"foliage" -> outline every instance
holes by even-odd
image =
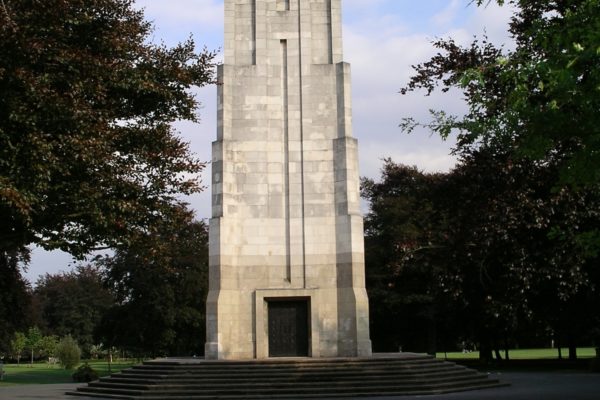
[[[0,250],[0,354],[6,354],[10,352],[9,345],[16,331],[24,332],[30,326],[31,314],[31,295],[29,283],[21,276],[20,270],[20,266],[27,263],[29,259],[29,251],[24,248],[18,251],[4,251]]]
[[[441,282],[478,322],[477,333],[485,357],[485,347],[491,348],[494,342],[507,340],[525,322],[534,323],[536,319],[554,331],[557,340],[569,341],[569,347],[574,350],[583,333],[589,328],[584,322],[589,319],[582,315],[583,309],[596,294],[593,267],[598,261],[577,243],[579,234],[593,227],[600,217],[600,192],[592,188],[577,190],[567,187],[555,191],[560,161],[549,158],[543,163],[520,158],[512,159],[509,152],[484,148],[464,156],[459,166],[451,173],[448,185],[443,189],[446,201],[445,207],[451,217],[448,234],[450,248],[449,263]]]
[[[106,314],[98,332],[98,340],[108,347],[117,346],[127,349],[139,355],[186,355],[203,354],[205,302],[207,292],[208,246],[207,226],[202,222],[194,221],[191,212],[181,208],[178,218],[165,224],[160,231],[132,243],[128,249],[117,251],[113,257],[106,257],[98,262],[104,269],[107,283],[116,297],[118,304]]]
[[[600,250],[599,212],[600,166],[600,68],[600,4],[597,0],[547,1],[505,0],[516,8],[509,28],[517,47],[510,51],[496,47],[485,38],[462,48],[452,39],[438,39],[433,44],[441,51],[428,61],[414,67],[416,72],[402,93],[424,88],[429,95],[439,86],[444,93],[454,88],[462,90],[468,106],[468,112],[462,116],[449,115],[442,111],[432,111],[433,121],[425,125],[444,137],[457,129],[459,138],[454,152],[461,157],[459,166],[450,173],[440,192],[444,194],[434,208],[448,217],[444,226],[447,237],[438,284],[474,323],[466,327],[482,346],[482,358],[488,358],[492,347],[498,348],[498,341],[510,340],[524,324],[568,343],[571,357],[575,357],[577,342],[585,338],[598,320],[597,312],[586,316],[587,305],[598,301],[598,272],[596,267]],[[420,123],[408,117],[401,126],[409,132]]]
[[[204,165],[190,154],[188,147],[171,128],[170,123],[178,119],[195,120],[197,103],[188,88],[212,83],[214,53],[205,50],[197,53],[191,39],[172,48],[150,44],[151,24],[144,20],[143,12],[133,9],[133,0],[46,0],[42,6],[35,0],[3,0],[0,12],[0,227],[0,257],[32,243],[48,249],[61,249],[79,257],[98,247],[125,245],[139,236],[155,230],[158,223],[178,210],[178,194],[190,194],[200,190],[199,173]]]
[[[26,339],[25,335],[21,332],[15,332],[13,338],[10,342],[10,351],[11,357],[17,360],[18,365],[20,363],[20,359],[24,350],[26,346]]]
[[[443,216],[436,212],[434,206],[435,188],[444,177],[442,174],[423,174],[415,168],[393,163],[390,159],[385,159],[380,183],[366,178],[361,181],[362,196],[370,202],[370,211],[365,218],[366,279],[371,308],[370,315],[374,351],[396,351],[401,347],[405,350],[433,352],[435,348],[435,338],[431,326],[436,318],[433,306],[437,295],[436,278],[438,265],[433,258],[423,257],[438,253],[438,248],[444,240],[437,235],[443,235]],[[401,327],[409,323],[415,329],[407,330]],[[410,258],[416,262],[408,262]]]
[[[58,344],[56,350],[56,354],[60,360],[60,364],[67,370],[71,370],[79,364],[80,360],[81,351],[76,341],[69,335],[62,338]]]
[[[50,335],[48,336],[43,336],[40,342],[39,349],[43,356],[48,357],[55,357],[58,344],[58,337],[54,335]]]
[[[27,332],[25,343],[25,347],[28,351],[31,357],[31,365],[33,365],[34,357],[35,353],[39,351],[41,347],[43,337],[41,332],[38,327],[30,327]]]
[[[415,346],[395,321],[421,313],[421,326],[411,320],[417,338],[432,336],[430,323],[436,322],[440,339],[463,340],[478,342],[483,358],[490,358],[492,349],[509,346],[507,342],[527,335],[524,329],[540,332],[548,331],[547,336],[567,343],[572,350],[590,333],[599,314],[587,306],[598,301],[597,257],[591,256],[578,242],[580,232],[590,229],[600,218],[600,192],[592,189],[553,189],[559,167],[550,160],[545,163],[510,158],[510,152],[492,151],[488,148],[464,155],[459,165],[448,174],[424,174],[415,169],[385,161],[380,183],[364,179],[362,193],[372,206],[365,219],[367,280],[373,313],[373,340],[378,341],[378,331],[385,338],[397,336],[406,345]],[[437,342],[448,349],[448,343]]]
[[[68,273],[48,274],[38,280],[34,293],[35,302],[43,329],[47,332],[61,337],[69,335],[78,342],[87,357],[94,342],[93,334],[103,315],[114,303],[114,298],[103,285],[100,273],[96,267],[90,266],[79,266],[73,271]]]
[[[498,48],[485,39],[462,48],[451,39],[434,41],[434,45],[441,51],[430,60],[415,67],[416,73],[402,93],[421,88],[430,93],[439,85],[445,91],[455,87],[463,91],[469,110],[465,116],[452,116],[440,111],[434,113],[433,130],[445,136],[455,128],[459,131],[457,151],[472,150],[482,145],[510,149],[514,156],[543,160],[550,154],[558,152],[562,154],[556,183],[561,187],[565,182],[576,186],[597,185],[600,181],[600,113],[600,2],[595,0],[548,1],[543,0],[509,0],[497,2],[512,4],[516,10],[511,22],[510,31],[516,43],[515,51],[507,51]],[[402,126],[410,131],[417,122],[407,118]],[[598,241],[598,231],[593,238]]]
[[[72,374],[73,381],[78,382],[90,382],[99,379],[99,373],[95,370],[86,362],[86,363],[80,366],[75,373]]]

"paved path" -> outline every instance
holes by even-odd
[[[406,400],[418,399],[423,400],[596,400],[600,399],[600,374],[595,374],[576,372],[510,372],[506,373],[492,374],[504,382],[510,382],[511,386],[502,388],[443,395],[423,396],[388,397],[363,398],[363,400],[391,400],[395,399]],[[90,398],[66,396],[65,391],[75,389],[79,384],[59,384],[55,385],[25,385],[0,388],[0,400],[93,400]]]

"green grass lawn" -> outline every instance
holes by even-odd
[[[509,359],[558,359],[558,349],[516,349],[514,350],[509,350]],[[439,353],[436,354],[437,358],[444,358],[446,357],[451,360],[466,359],[479,359],[479,352],[475,351],[468,353],[457,352]],[[577,348],[577,354],[578,358],[588,358],[595,357],[595,348]],[[568,358],[568,349],[563,347],[562,352],[563,358]],[[501,352],[502,357],[504,357],[504,349]]]
[[[66,370],[57,365],[50,365],[46,363],[34,363],[32,368],[28,363],[23,363],[19,365],[15,364],[7,364],[3,366],[5,374],[3,379],[0,383],[0,387],[25,384],[39,384],[68,383],[72,382],[71,376],[75,370]],[[91,360],[86,361],[102,376],[109,375],[107,361]],[[116,362],[112,363],[112,373],[139,363],[134,360],[125,360],[127,361]]]

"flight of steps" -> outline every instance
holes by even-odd
[[[71,395],[112,399],[266,399],[287,399],[372,396],[424,395],[472,390],[503,386],[499,381],[473,370],[424,355],[402,353],[391,355],[378,355],[368,358],[322,359],[274,359],[255,361],[156,360],[145,363],[101,379],[67,394]]]

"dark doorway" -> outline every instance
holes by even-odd
[[[308,312],[308,301],[304,300],[273,300],[268,302],[268,321],[269,343],[269,357],[308,357],[308,327],[309,323]]]

